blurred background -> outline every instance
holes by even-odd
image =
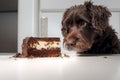
[[[72,52],[66,51],[67,50],[63,49],[62,40],[63,38],[61,34],[61,22],[64,11],[69,7],[75,5],[83,4],[85,0],[0,0],[0,53],[8,53],[21,52],[21,48],[22,40],[26,37],[32,37],[30,36],[37,37],[60,37],[61,39],[62,54],[63,53],[70,53]],[[102,5],[108,7],[112,14],[112,15],[110,18],[110,24],[116,31],[119,38],[120,38],[120,1],[118,0],[91,0],[95,3],[94,4]]]

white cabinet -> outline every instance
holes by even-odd
[[[41,9],[64,9],[69,7],[73,5],[77,5],[85,3],[83,2],[85,1],[89,1],[87,0],[40,0],[41,2]],[[118,0],[91,0],[94,4],[98,4],[107,6],[107,7],[112,9],[112,8],[116,9],[114,8],[119,9],[120,7],[120,1]]]
[[[119,38],[120,40],[120,12],[115,11],[117,12],[112,12],[112,16],[110,18],[109,24],[110,22],[110,24],[115,30],[116,31]]]
[[[62,42],[62,37],[63,38],[61,34],[61,22],[63,14],[63,13],[65,10],[67,8],[73,5],[84,4],[82,3],[86,0],[40,0],[40,18],[42,17],[46,17],[46,19],[48,19],[46,23],[47,28],[43,29],[45,28],[42,28],[41,35],[42,33],[42,32],[46,31],[48,35],[48,37],[60,37]],[[112,17],[110,17],[110,21],[109,21],[113,28],[117,31],[119,37],[120,35],[120,4],[119,6],[120,1],[118,0],[113,0],[115,1],[111,0],[92,0],[94,3],[95,4],[107,6],[110,10],[112,14]],[[65,53],[66,53],[66,50],[62,49],[62,52]],[[39,26],[41,27],[46,27],[44,26]],[[61,42],[61,47],[62,45],[62,44]]]

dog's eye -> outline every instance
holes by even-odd
[[[76,23],[79,25],[84,25],[85,23],[86,22],[82,20],[78,20]]]
[[[91,24],[89,24],[85,27],[89,30],[94,30],[94,29]]]

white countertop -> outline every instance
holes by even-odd
[[[15,58],[8,58],[12,56],[13,55],[0,55],[0,80],[120,80],[120,54],[115,54],[115,55],[97,56],[75,56],[71,55],[70,57],[58,58],[37,58],[33,59],[21,58],[13,59]]]

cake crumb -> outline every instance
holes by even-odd
[[[22,56],[22,54],[17,52],[16,54],[11,57],[18,58],[18,57],[21,58]]]
[[[104,56],[104,58],[107,58],[107,56]]]
[[[22,53],[19,53],[17,52],[11,57],[8,58],[27,58],[31,59],[36,58],[46,58],[43,56],[44,57],[38,56],[32,56],[34,55],[27,56],[23,56]],[[61,55],[54,55],[50,56],[49,54],[48,58],[49,58],[52,57],[50,58],[55,57],[62,57],[60,58],[66,57],[70,57],[68,55],[64,54],[63,56]]]
[[[64,57],[71,57],[69,55],[65,54],[64,53]]]

